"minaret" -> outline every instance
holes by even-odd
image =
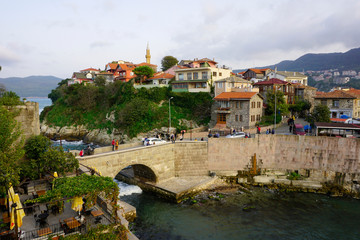
[[[146,63],[150,64],[150,58],[151,58],[149,46],[149,42],[148,41],[147,46],[145,58],[146,58]]]

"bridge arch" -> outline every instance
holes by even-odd
[[[150,167],[143,164],[133,164],[121,170],[119,173],[120,174],[127,177],[134,178],[142,182],[149,182],[156,183],[158,180],[158,178],[155,173]]]

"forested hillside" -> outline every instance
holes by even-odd
[[[4,84],[7,90],[15,92],[18,95],[22,97],[47,97],[51,90],[55,88],[57,84],[61,79],[53,76],[31,76],[23,78],[18,77],[0,78],[0,83]]]
[[[209,93],[174,93],[170,89],[165,87],[161,88],[142,89],[135,89],[131,83],[126,83],[118,82],[105,85],[100,82],[93,85],[86,85],[74,84],[67,87],[65,79],[60,85],[48,95],[53,100],[53,105],[44,109],[41,115],[41,120],[45,119],[47,124],[55,126],[86,125],[88,129],[107,129],[109,133],[115,128],[122,133],[126,134],[131,138],[142,132],[146,132],[154,129],[168,126],[169,112],[169,98],[174,97],[171,101],[171,126],[180,129],[186,129],[186,126],[180,126],[179,119],[193,120],[200,124],[206,124],[210,121],[210,117],[212,98]]]

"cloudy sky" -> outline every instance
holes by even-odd
[[[136,63],[144,62],[147,42],[149,42],[152,57],[150,62],[160,67],[161,59],[167,55],[175,56],[178,60],[208,57],[233,69],[246,68],[274,64],[283,60],[294,60],[306,53],[343,52],[356,47],[360,47],[360,0],[354,0],[221,0],[191,0],[175,1],[155,0],[151,1],[99,0],[17,0],[15,1],[3,1],[0,8],[1,35],[0,40],[0,65],[2,69],[0,77],[23,77],[33,75],[51,75],[63,78],[71,77],[72,73],[88,67],[104,68],[105,64],[114,60],[124,60]]]

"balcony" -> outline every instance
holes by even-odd
[[[227,114],[231,113],[230,107],[226,107],[228,108],[219,108],[214,111],[216,113],[223,113]]]

